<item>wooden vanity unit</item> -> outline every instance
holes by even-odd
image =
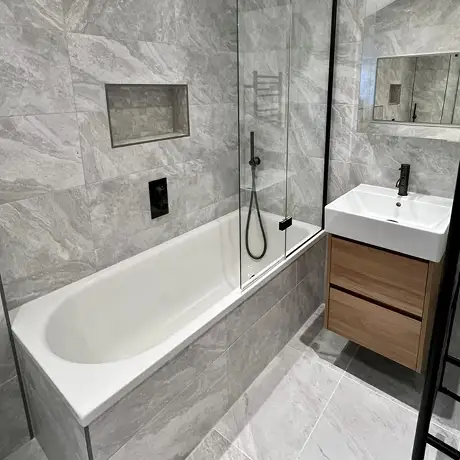
[[[326,270],[326,328],[407,367],[420,372],[424,369],[429,347],[433,320],[440,280],[442,263],[430,262],[335,236],[329,236]]]

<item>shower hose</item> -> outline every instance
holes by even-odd
[[[251,166],[252,183],[249,207],[245,235],[245,239],[246,249],[250,257],[255,260],[259,260],[263,258],[266,253],[268,247],[266,234],[262,220],[257,196],[256,183],[256,165],[260,163],[260,159],[256,159],[254,155],[254,134],[255,133],[251,132],[251,160],[249,163]],[[249,243],[249,234],[250,224],[253,207],[255,204],[257,215],[263,240],[263,249],[260,255],[254,255],[251,251]]]

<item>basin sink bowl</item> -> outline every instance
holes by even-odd
[[[438,197],[412,193],[405,197],[398,196],[396,189],[361,184],[325,207],[325,230],[329,233],[433,262],[438,262],[442,259],[445,249],[450,220],[452,204],[452,199]]]

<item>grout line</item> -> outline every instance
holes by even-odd
[[[388,401],[392,402],[414,414],[418,415],[419,411],[408,405],[391,396],[383,391],[379,391],[372,386],[370,384],[366,385],[361,381],[356,378],[351,378],[350,374],[344,375],[348,380],[361,386],[362,387],[366,388],[377,395],[380,396]]]
[[[362,346],[358,345],[354,353],[349,362],[344,370],[344,374],[347,373],[348,370],[355,358],[358,352],[361,347]]]
[[[307,439],[301,449],[295,460],[299,460],[304,450],[315,430],[321,419],[329,404],[345,376],[347,370],[351,364],[357,353],[360,347],[358,346],[355,351],[353,355],[345,369],[341,370],[340,378],[335,388],[323,409],[320,414],[318,418]],[[314,361],[316,361],[324,367],[331,369],[330,363],[327,364],[322,362],[319,358]],[[335,366],[331,367],[334,369]]]
[[[16,378],[18,378],[17,372],[16,374],[12,376],[12,377],[0,384],[0,388],[1,388],[7,384],[11,382]]]
[[[245,456],[248,460],[252,460],[252,457],[249,455],[235,444],[231,441],[223,434],[216,428],[214,427],[213,429],[221,436],[227,441],[229,442],[231,446],[235,448]]]
[[[75,111],[50,112],[49,113],[45,112],[38,112],[23,114],[2,115],[0,116],[0,120],[4,119],[17,118],[38,117],[54,116],[59,115],[75,115],[79,112]]]
[[[295,460],[299,460],[304,450],[312,436],[322,417],[328,407],[329,404],[341,383],[344,377],[344,374],[342,374],[336,386],[320,414],[315,424],[305,442]]]
[[[366,385],[359,380],[352,378],[348,375],[343,375],[347,380],[360,386],[366,389],[385,400],[392,403],[413,414],[418,418],[419,411],[409,405],[404,403],[384,392],[376,390],[374,387]],[[453,428],[446,425],[432,418],[431,424],[435,425],[443,430],[447,432],[456,438],[460,440],[460,432],[458,431],[456,432]]]

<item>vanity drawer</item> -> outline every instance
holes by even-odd
[[[429,263],[423,261],[407,257],[332,236],[330,262],[330,284],[335,285],[421,318],[423,312]]]
[[[329,307],[327,328],[355,342],[403,365],[412,369],[417,369],[417,359],[421,327],[421,322],[414,319],[332,288],[330,288]]]

